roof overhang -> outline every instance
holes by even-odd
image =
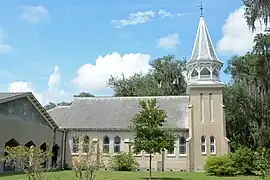
[[[58,128],[58,126],[52,118],[47,112],[44,108],[35,97],[31,92],[27,92],[25,93],[21,93],[21,94],[10,97],[3,99],[0,100],[0,104],[7,102],[13,101],[17,99],[26,98],[27,98],[30,102],[41,115],[48,123],[52,129],[54,129]]]
[[[101,132],[110,131],[121,132],[119,131],[124,132],[122,131],[127,132],[131,132],[131,130],[127,128],[65,128],[59,127],[60,129],[72,131],[72,130],[75,131],[97,131]],[[189,128],[163,128],[170,131],[180,132],[185,131],[189,131]]]

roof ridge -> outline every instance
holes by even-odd
[[[129,96],[113,97],[115,96],[107,97],[75,97],[74,99],[80,100],[87,99],[87,100],[90,99],[132,99],[147,98],[160,98],[158,99],[165,98],[169,98],[167,97],[176,98],[188,98],[188,95],[182,95],[178,96],[174,95],[176,96]]]

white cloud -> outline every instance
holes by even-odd
[[[120,28],[125,26],[132,25],[142,24],[147,22],[154,18],[155,17],[179,17],[185,14],[178,13],[174,14],[175,13],[168,12],[164,10],[161,9],[156,12],[151,10],[150,11],[138,12],[134,13],[130,13],[127,18],[119,20],[114,20],[110,22],[115,25],[116,28]]]
[[[96,64],[85,64],[80,67],[77,72],[77,77],[73,78],[73,83],[79,87],[81,91],[92,91],[103,90],[107,88],[107,81],[111,75],[116,76],[121,76],[122,72],[126,77],[129,77],[135,73],[143,72],[141,73],[147,73],[149,69],[149,61],[151,56],[147,54],[135,53],[126,54],[122,56],[119,53],[115,52],[114,53],[105,55],[104,57],[100,56],[96,59]]]
[[[158,41],[158,46],[163,48],[166,49],[172,49],[176,48],[176,44],[177,46],[180,42],[179,38],[179,34],[177,33],[173,33],[175,34],[169,34],[169,35],[165,37],[161,37]]]
[[[58,102],[63,100],[64,99],[69,97],[69,93],[68,93],[63,90],[58,88],[58,87],[60,83],[60,74],[59,67],[55,65],[53,73],[50,76],[48,82],[48,91],[43,92],[39,92],[33,87],[31,82],[29,81],[18,81],[10,83],[8,89],[9,92],[32,92],[42,105],[46,105],[47,104],[51,101],[54,102]]]
[[[4,30],[2,29],[0,29],[0,54],[5,54],[11,52],[11,50],[14,48],[10,45],[5,43],[4,40],[8,37]]]
[[[180,17],[186,14],[183,13],[177,13],[175,14],[171,12],[166,11],[162,9],[161,9],[159,10],[158,10],[157,14],[162,17]]]
[[[49,16],[49,12],[48,11],[45,7],[41,6],[25,6],[24,5],[23,10],[21,17],[28,22],[35,23],[37,23],[46,18]]]
[[[60,71],[58,66],[55,66],[54,69],[53,73],[50,75],[48,82],[49,92],[58,87],[60,82],[61,74],[60,76]]]
[[[264,32],[264,27],[259,24],[261,23],[257,22],[256,21],[255,27],[256,25],[256,30],[253,34],[252,32],[249,28],[244,18],[244,13],[245,11],[243,6],[241,7],[230,14],[225,23],[222,30],[223,32],[223,36],[219,41],[217,45],[217,50],[220,52],[232,54],[236,54],[241,55],[251,50],[254,44],[253,40],[256,34]]]
[[[126,19],[118,20],[114,20],[110,22],[112,23],[118,28],[125,26],[130,25],[142,24],[147,22],[151,20],[151,17],[152,19],[155,15],[155,12],[151,11],[146,11],[144,12],[130,13]]]

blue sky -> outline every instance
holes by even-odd
[[[16,91],[33,90],[43,103],[49,100],[56,101],[70,98],[73,94],[83,90],[99,95],[105,95],[113,93],[108,88],[104,87],[104,80],[111,71],[115,74],[120,74],[121,68],[129,75],[129,69],[147,71],[147,60],[173,53],[178,58],[184,57],[188,59],[191,53],[199,20],[200,12],[198,6],[201,2],[197,0],[143,0],[129,1],[123,0],[75,1],[67,0],[63,1],[27,0],[0,0],[0,59],[1,63],[0,70],[0,91]],[[246,46],[246,41],[250,44],[250,40],[246,40],[251,35],[245,28],[246,36],[241,33],[245,25],[239,9],[242,5],[242,0],[228,0],[224,1],[210,0],[204,0],[204,13],[209,32],[220,59],[225,63],[234,54],[244,53],[250,46],[241,49],[237,43],[241,42]],[[96,60],[100,56],[99,68],[95,68]],[[222,79],[227,82],[229,78],[222,74]],[[134,63],[126,66],[130,58]],[[121,66],[116,63],[121,63],[121,57],[124,62]],[[87,86],[83,83],[92,81]],[[163,37],[163,43],[159,43]]]

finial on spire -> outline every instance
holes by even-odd
[[[199,7],[200,7],[200,12],[201,12],[200,16],[203,17],[203,9],[204,11],[202,0],[201,1],[201,3]]]

